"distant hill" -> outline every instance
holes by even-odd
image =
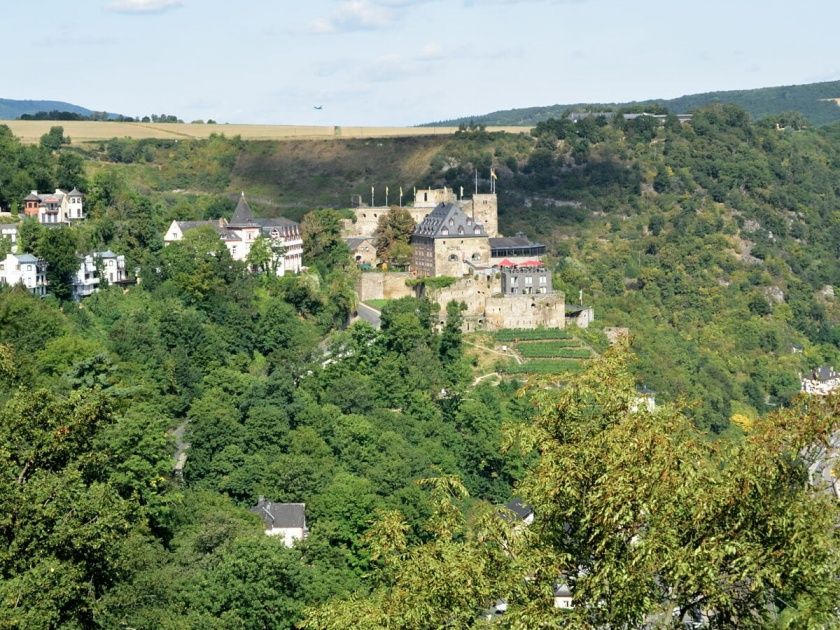
[[[22,100],[0,99],[0,120],[14,120],[25,114],[34,114],[41,112],[57,111],[74,113],[86,116],[92,115],[94,111],[80,106],[60,101],[38,100]]]
[[[646,105],[660,105],[675,113],[688,113],[697,108],[716,103],[731,103],[743,108],[755,119],[790,111],[800,112],[814,125],[820,126],[840,121],[840,107],[835,99],[840,99],[840,81],[827,82],[746,90],[712,92],[685,96],[673,99],[655,99],[625,103],[596,104],[605,108]],[[570,109],[592,108],[596,103],[578,103],[514,109],[432,123],[426,126],[448,126],[473,123],[488,125],[532,125],[550,118],[557,118]]]

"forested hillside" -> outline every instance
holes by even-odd
[[[93,111],[83,107],[60,101],[38,100],[17,100],[0,98],[0,119],[5,120],[14,120],[25,114],[33,115],[42,112],[56,111],[76,113],[85,116],[93,115]]]
[[[510,235],[519,230],[549,245],[556,283],[572,301],[583,290],[584,301],[594,303],[600,325],[629,327],[634,338],[636,380],[655,389],[664,401],[685,397],[695,405],[694,416],[700,425],[722,432],[735,412],[752,416],[786,403],[799,389],[798,374],[823,363],[838,365],[838,308],[833,294],[840,281],[837,216],[840,167],[840,132],[836,126],[808,130],[795,115],[753,122],[738,108],[720,106],[699,112],[691,124],[642,118],[635,121],[554,121],[539,125],[533,136],[463,132],[450,139],[439,138],[365,141],[247,143],[219,136],[199,142],[117,140],[76,153],[64,148],[59,159],[86,158],[90,200],[99,206],[100,221],[79,229],[83,244],[121,247],[138,265],[148,256],[146,245],[157,242],[171,220],[209,218],[230,214],[237,191],[245,190],[259,212],[299,219],[313,206],[347,207],[352,193],[368,199],[373,185],[381,203],[387,185],[393,198],[401,185],[409,200],[412,186],[445,185],[470,192],[478,168],[484,190],[491,165],[499,175],[501,230]],[[19,195],[49,175],[34,161],[27,182],[19,178],[0,189]],[[21,160],[33,160],[39,149],[21,149]]]
[[[199,142],[114,142],[83,148],[21,146],[0,126],[0,190],[11,207],[31,188],[77,185],[86,191],[88,220],[59,230],[24,224],[20,247],[49,260],[52,289],[65,284],[80,252],[106,248],[123,253],[140,278],[136,287],[109,287],[79,303],[0,288],[0,627],[213,628],[481,627],[485,611],[501,597],[511,603],[503,627],[639,627],[645,622],[707,618],[718,627],[817,627],[833,623],[838,599],[837,502],[807,483],[803,470],[823,456],[840,418],[837,399],[790,403],[799,369],[837,357],[837,315],[830,288],[838,284],[837,177],[840,130],[778,130],[774,121],[756,126],[737,108],[716,108],[695,117],[692,125],[555,121],[539,127],[533,137],[464,132],[449,140],[347,142],[306,153],[302,143],[247,143],[221,137]],[[557,381],[476,383],[462,334],[460,310],[451,304],[441,331],[429,301],[407,298],[383,305],[381,331],[360,322],[348,327],[357,272],[340,235],[340,212],[329,208],[305,212],[302,225],[308,274],[280,278],[248,273],[211,229],[190,231],[183,241],[163,247],[162,235],[170,219],[229,216],[238,189],[263,197],[262,213],[285,212],[329,203],[333,191],[364,194],[371,186],[472,185],[476,167],[486,176],[492,165],[500,175],[502,230],[523,229],[550,244],[557,286],[594,301],[600,323],[630,326],[633,346],[612,350],[582,375]],[[292,549],[263,533],[263,521],[249,510],[261,495],[277,502],[305,502],[309,537]],[[519,495],[539,514],[529,534],[500,504]],[[635,385],[654,385],[666,407],[656,414],[637,409]],[[574,591],[575,609],[555,611],[550,597],[560,582]],[[176,451],[188,453],[182,475],[175,472]]]
[[[567,111],[610,111],[627,108],[637,111],[664,108],[675,114],[690,113],[697,109],[718,104],[730,104],[742,108],[755,120],[768,116],[777,115],[787,112],[798,112],[811,124],[817,126],[840,122],[840,107],[836,102],[840,95],[840,81],[826,82],[745,90],[720,91],[688,95],[672,99],[655,99],[622,103],[583,103],[523,108],[500,111],[434,123],[430,126],[449,126],[462,124],[501,125],[533,125],[554,118],[560,118]]]

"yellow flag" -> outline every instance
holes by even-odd
[[[496,180],[497,178],[497,176],[494,169],[491,168],[490,174],[491,178],[492,179]]]

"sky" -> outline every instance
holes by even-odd
[[[403,126],[518,107],[585,102],[610,102],[673,97],[699,92],[840,80],[839,2],[835,0],[546,0],[0,0],[0,14],[9,38],[0,59],[0,98],[52,99],[133,116],[168,112],[188,121],[207,118],[233,123]]]

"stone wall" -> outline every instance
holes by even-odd
[[[490,260],[490,246],[488,237],[469,237],[463,238],[456,235],[449,238],[439,238],[434,241],[434,270],[432,275],[438,276],[442,275],[456,277],[460,277],[470,272],[470,266],[467,261],[476,266],[489,266]]]
[[[476,221],[483,224],[487,233],[488,237],[495,237],[499,236],[498,227],[498,199],[496,194],[475,194],[472,199],[472,215]]]
[[[484,327],[488,330],[497,330],[505,328],[511,328],[532,329],[541,327],[561,329],[565,327],[565,303],[563,294],[556,293],[547,295],[502,296],[492,297],[487,300]]]
[[[463,302],[467,308],[463,313],[465,331],[482,330],[494,331],[505,328],[535,329],[539,327],[563,329],[566,324],[564,295],[560,293],[544,295],[500,296],[500,278],[493,276],[466,277],[445,288],[428,290],[425,295],[440,306],[439,317],[440,325],[445,321],[447,304],[452,301]]]
[[[355,221],[348,219],[342,220],[342,235],[344,238],[357,237],[369,237],[373,235],[378,225],[379,217],[385,214],[389,211],[390,207],[375,207],[361,206],[353,209],[356,218]]]
[[[406,280],[412,278],[412,274],[405,272],[362,272],[357,285],[357,291],[360,301],[364,301],[372,299],[398,299],[404,297],[414,296],[416,292],[413,288],[406,286]]]

